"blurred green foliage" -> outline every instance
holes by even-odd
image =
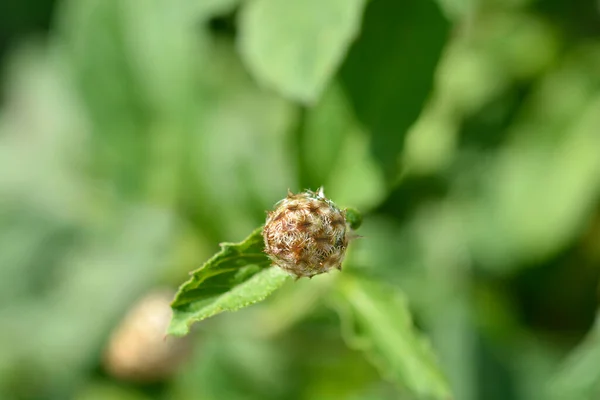
[[[594,400],[600,398],[600,351],[596,318],[600,264],[600,12],[596,0],[346,0],[287,2],[280,0],[105,0],[7,1],[0,5],[0,47],[3,73],[0,118],[0,399],[342,399],[355,400],[444,398],[446,377],[455,400]],[[352,242],[339,285],[332,289],[328,276],[287,284],[263,303],[201,322],[191,336],[195,346],[176,373],[154,383],[135,383],[109,373],[103,355],[114,329],[139,297],[156,287],[175,287],[225,242],[240,241],[265,220],[265,212],[287,192],[322,186],[336,203],[363,211],[362,239]],[[416,325],[432,343],[413,335],[409,310]],[[431,365],[439,364],[443,377]]]

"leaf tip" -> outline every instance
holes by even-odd
[[[190,328],[188,324],[184,322],[178,321],[175,318],[175,316],[173,316],[168,327],[165,335],[164,340],[169,336],[180,337],[186,336],[190,332]]]

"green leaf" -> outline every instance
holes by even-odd
[[[231,12],[239,4],[240,0],[204,0],[200,1],[194,0],[183,0],[183,3],[175,5],[186,9],[191,14],[196,17],[199,17],[206,20],[213,17]]]
[[[361,35],[352,46],[340,71],[341,78],[358,118],[372,136],[371,141],[372,152],[379,160],[389,180],[395,180],[398,173],[398,157],[403,147],[404,137],[408,129],[418,117],[433,85],[434,73],[448,34],[449,25],[433,1],[413,0],[378,0],[370,2],[366,9]]]
[[[187,334],[192,323],[200,321],[224,311],[234,311],[263,300],[275,290],[282,286],[290,276],[282,270],[276,267],[269,268],[271,262],[263,251],[262,226],[241,242],[237,243],[222,243],[221,250],[201,267],[191,273],[192,277],[180,287],[172,304],[173,316],[167,333],[178,336]]]
[[[438,367],[436,358],[429,343],[414,328],[406,300],[400,291],[386,284],[356,279],[347,273],[340,277],[338,289],[342,299],[339,303],[345,338],[349,346],[365,351],[384,376],[394,381],[419,396],[436,399],[448,399],[452,398],[446,378]],[[356,326],[348,325],[352,323]]]
[[[117,6],[118,17],[121,24],[118,28],[126,60],[131,78],[139,89],[140,102],[156,115],[183,117],[193,103],[194,97],[196,70],[201,67],[201,60],[204,54],[204,37],[194,29],[198,21],[198,14],[190,12],[189,7],[184,7],[176,2],[157,0],[131,0]]]
[[[346,218],[351,228],[355,230],[359,228],[362,224],[362,214],[357,210],[353,208],[348,208],[344,211],[346,211]]]
[[[299,142],[300,146],[302,164],[301,187],[324,186],[328,195],[335,199],[341,205],[351,204],[363,210],[373,209],[382,201],[386,194],[383,171],[370,152],[369,145],[369,135],[362,130],[352,112],[351,107],[340,85],[335,83],[330,86],[316,105],[307,109]]]
[[[301,187],[317,187],[324,185],[329,195],[331,195],[328,183],[333,170],[338,166],[342,153],[343,148],[347,141],[347,137],[350,131],[355,128],[356,123],[350,106],[340,85],[333,81],[316,104],[306,109],[299,146],[301,151],[302,171]]]
[[[476,9],[478,0],[437,0],[437,2],[444,12],[444,13],[448,18],[453,20],[460,21],[465,19],[469,17]]]
[[[342,61],[348,47],[356,35],[360,26],[364,0],[306,0],[295,2],[292,10],[288,0],[256,0],[243,5],[239,27],[241,32],[239,45],[242,57],[255,78],[267,87],[274,88],[289,97],[307,103],[311,103],[317,100]]]
[[[265,204],[271,204],[274,199],[281,198],[289,188],[297,188],[295,166],[290,160],[289,138],[286,134],[296,122],[296,108],[289,102],[274,94],[259,89],[246,72],[233,45],[224,39],[216,39],[208,54],[211,61],[202,70],[203,83],[197,92],[201,99],[196,110],[196,121],[189,134],[188,148],[189,174],[185,179],[195,184],[187,187],[184,196],[188,207],[193,210],[203,231],[208,224],[211,236],[220,241],[228,240],[239,232],[249,232],[265,219]],[[199,207],[199,197],[203,201]]]
[[[466,217],[469,244],[475,257],[483,267],[499,272],[531,265],[557,253],[581,233],[582,228],[596,211],[600,184],[600,161],[597,150],[600,145],[598,130],[600,122],[600,96],[597,91],[600,84],[597,72],[600,67],[600,48],[582,47],[566,58],[564,62],[533,87],[522,112],[510,128],[506,145],[497,152],[487,168],[481,168],[476,178],[479,194],[474,196]],[[560,94],[567,90],[573,94],[567,98]]]
[[[586,400],[596,399],[600,390],[600,317],[598,313],[594,326],[585,339],[577,348],[576,347],[562,364],[556,374],[549,381],[548,390],[549,398],[553,400],[567,400],[571,399]]]

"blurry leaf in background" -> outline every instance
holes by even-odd
[[[246,332],[255,331],[257,336],[267,338],[285,334],[292,327],[303,322],[315,313],[323,309],[323,299],[331,290],[338,274],[330,273],[317,275],[310,279],[288,280],[283,286],[270,297],[268,301],[250,309],[245,312],[248,327]]]
[[[84,217],[90,210],[85,202],[89,197],[85,171],[89,157],[87,146],[89,142],[89,125],[73,87],[66,65],[56,52],[31,44],[14,55],[7,71],[9,82],[5,89],[5,105],[0,116],[0,198],[0,212],[6,212],[11,207],[26,208],[35,213],[47,214],[49,219],[58,220],[65,224],[70,224]]]
[[[306,110],[306,115],[301,137],[301,159],[303,163],[302,170],[305,175],[302,184],[311,187],[318,187],[322,184],[330,195],[328,181],[332,170],[336,168],[339,163],[342,147],[350,130],[355,129],[352,112],[348,105],[344,94],[337,82],[333,82],[316,104]]]
[[[549,398],[553,400],[568,400],[572,399],[585,400],[590,400],[597,399],[600,394],[600,352],[599,337],[600,329],[599,320],[597,317],[595,325],[584,340],[568,357],[560,366],[553,377],[549,380],[546,389]]]
[[[0,346],[3,356],[0,362],[0,397],[25,396],[45,396],[65,398],[74,386],[81,382],[95,362],[95,355],[113,321],[120,316],[124,306],[155,280],[167,257],[172,228],[172,215],[167,211],[146,206],[137,206],[117,200],[103,189],[106,181],[89,177],[89,150],[91,125],[70,74],[70,65],[55,46],[44,51],[31,45],[14,57],[10,86],[6,87],[6,103],[0,118],[0,163],[4,164],[0,175],[1,213],[0,253],[3,257],[0,279],[3,305],[0,309]]]
[[[105,1],[85,0],[63,3],[58,12],[59,44],[72,68],[80,93],[92,119],[94,172],[108,179],[112,189],[120,195],[136,199],[144,198],[169,206],[178,200],[184,185],[182,170],[187,159],[185,152],[197,106],[196,94],[198,73],[205,58],[205,35],[195,27],[198,19],[204,16],[187,3],[162,1],[121,3],[113,0]]]
[[[150,123],[155,119],[178,116],[177,111],[182,112],[184,117],[191,104],[197,67],[198,55],[202,55],[202,36],[194,29],[199,15],[193,13],[179,1],[151,0],[151,1],[134,0],[123,3],[116,3],[115,7],[118,12],[119,31],[123,38],[124,56],[131,73],[131,77],[140,89],[138,94],[140,103],[147,104]],[[173,3],[181,3],[177,8]]]
[[[346,347],[343,341],[340,341],[338,335],[332,335],[325,324],[321,324],[325,326],[318,330],[315,326],[309,331],[311,335],[305,338],[298,336],[293,343],[298,347],[294,354],[296,362],[306,371],[299,393],[301,399],[318,399],[373,400],[377,399],[386,400],[401,400],[411,398],[402,396],[393,383],[382,380],[376,368],[366,359],[362,353]],[[311,357],[303,357],[302,355],[310,351]],[[332,323],[339,324],[337,317]],[[335,326],[336,331],[339,331],[339,327]]]
[[[556,61],[563,39],[547,19],[540,16],[521,11],[503,14],[499,13],[487,18],[482,18],[478,25],[480,25],[481,33],[477,39],[470,39],[474,50],[496,65],[494,71],[498,76],[502,76],[501,68],[509,78],[519,81],[525,81],[546,72]],[[532,0],[515,0],[516,2],[523,1],[527,2]]]
[[[270,267],[271,261],[264,252],[264,246],[261,226],[243,241],[239,243],[222,243],[220,252],[215,255],[197,270],[192,272],[190,280],[183,284],[178,291],[172,304],[173,310],[173,317],[168,330],[169,334],[180,336],[187,334],[192,323],[197,322],[224,311],[234,311],[265,299],[269,295],[291,277],[280,268]]]
[[[437,2],[444,11],[447,17],[452,20],[460,21],[471,18],[481,0],[437,0]]]
[[[350,49],[348,56],[341,68],[341,77],[344,88],[347,92],[359,120],[371,136],[371,151],[382,167],[389,183],[397,181],[398,167],[398,158],[402,149],[406,132],[418,117],[433,85],[433,75],[443,48],[447,38],[449,26],[435,3],[429,0],[413,0],[400,2],[393,0],[373,0],[367,6],[360,36]]]
[[[600,188],[600,159],[596,150],[600,145],[600,136],[597,128],[600,124],[600,83],[596,73],[600,64],[600,53],[598,47],[584,47],[539,84],[532,93],[520,117],[513,126],[509,144],[500,151],[493,164],[480,172],[481,194],[468,211],[471,246],[478,259],[491,268],[504,268],[516,261],[530,261],[549,256],[563,247],[581,228],[581,224],[589,215],[595,205]]]
[[[140,133],[145,136],[144,146],[146,153],[143,160],[145,165],[144,178],[146,184],[144,189],[147,199],[170,205],[177,203],[187,190],[189,161],[199,155],[193,153],[195,148],[187,146],[196,132],[197,119],[204,116],[201,102],[206,95],[200,85],[201,72],[210,61],[209,47],[206,22],[215,12],[229,11],[236,3],[229,0],[202,2],[152,0],[152,2],[134,1],[117,5],[122,26],[119,30],[123,37],[126,60],[131,72],[131,78],[137,83],[134,92],[142,109],[142,118],[139,122]]]
[[[294,152],[289,149],[289,140],[285,134],[296,121],[296,111],[292,104],[272,94],[259,90],[243,69],[231,42],[225,39],[215,39],[209,50],[210,62],[203,67],[197,116],[187,148],[189,152],[189,174],[185,177],[194,185],[187,185],[185,193],[186,205],[198,219],[202,229],[207,229],[216,240],[241,240],[244,234],[264,222],[264,211],[285,195],[288,188],[296,187]]]
[[[506,126],[512,122],[513,115],[522,101],[523,83],[548,69],[556,59],[559,45],[558,35],[550,24],[541,17],[520,12],[484,14],[468,23],[468,29],[458,30],[447,45],[436,73],[435,85],[430,98],[416,123],[412,125],[407,134],[406,145],[402,155],[402,164],[406,172],[412,174],[430,174],[447,170],[461,154],[476,149],[490,151],[506,137]]]
[[[7,384],[19,393],[26,393],[35,389],[30,387],[28,374],[20,375],[16,372],[27,363],[30,375],[35,370],[36,380],[45,383],[38,388],[59,397],[65,397],[72,386],[85,376],[86,371],[94,361],[94,350],[100,346],[110,325],[122,311],[123,305],[135,298],[155,279],[167,249],[170,232],[167,214],[156,210],[138,210],[123,211],[116,220],[106,221],[95,229],[89,228],[78,244],[65,248],[54,260],[55,265],[42,264],[47,271],[26,275],[34,286],[37,280],[44,284],[35,293],[1,308],[0,323],[4,328],[0,334],[0,345],[5,365],[0,368],[11,372],[0,375],[0,394]],[[45,278],[39,280],[39,273]]]
[[[242,331],[229,330],[208,336],[202,340],[197,347],[196,355],[185,371],[176,378],[170,398],[185,400],[191,397],[206,400],[230,399],[235,400],[256,399],[275,400],[285,398],[292,398],[297,384],[297,378],[290,351],[285,347],[274,341],[249,337]]]
[[[240,30],[239,47],[243,60],[255,78],[265,86],[276,90],[285,96],[306,103],[313,103],[318,99],[341,62],[350,43],[355,37],[359,30],[365,0],[306,0],[294,3],[293,12],[287,0],[253,0],[243,5],[239,21]]]
[[[47,33],[51,22],[51,14],[57,0],[5,0],[0,3],[0,63],[4,63],[6,51],[11,49],[18,42],[23,38],[33,34],[40,36]],[[5,82],[0,81],[0,90]]]
[[[472,115],[482,110],[515,83],[538,77],[551,67],[556,60],[559,51],[560,37],[551,24],[539,16],[526,13],[521,10],[502,13],[491,13],[478,19],[468,30],[457,36],[449,45],[437,75],[438,88],[440,100],[460,118]]]
[[[455,117],[434,95],[434,99],[425,107],[419,119],[408,129],[404,150],[402,156],[402,164],[408,173],[416,175],[422,175],[431,174],[444,169],[450,165],[455,155],[459,127]]]
[[[343,300],[336,303],[339,308],[346,340],[349,346],[365,351],[385,377],[419,396],[448,400],[452,397],[445,377],[439,369],[430,344],[415,331],[407,304],[402,293],[392,286],[354,277],[350,275],[343,275],[338,282],[339,293]]]
[[[314,188],[323,186],[329,196],[342,206],[352,206],[364,211],[374,208],[382,201],[385,195],[385,186],[384,177],[380,167],[375,161],[369,151],[368,135],[361,130],[353,115],[344,93],[338,84],[333,84],[316,105],[307,109],[301,137],[301,151],[302,169],[306,186]]]
[[[477,399],[479,387],[476,360],[477,350],[472,306],[473,298],[468,266],[469,262],[464,231],[455,208],[444,202],[423,202],[410,220],[400,224],[388,215],[384,214],[368,217],[361,228],[362,239],[357,241],[349,250],[346,271],[358,273],[371,279],[392,284],[404,292],[410,301],[411,307],[419,318],[420,325],[427,333],[435,348],[440,367],[450,381],[454,398],[468,400]]]
[[[381,215],[366,217],[360,232],[364,238],[357,240],[348,248],[347,261],[347,270],[371,277],[377,280],[384,280],[395,285],[401,285],[403,290],[409,290],[416,277],[421,275],[425,272],[420,259],[420,251],[418,238],[413,232],[410,225],[401,227],[394,219]],[[409,292],[410,299],[414,301],[413,295],[418,295],[418,289],[415,293]]]
[[[206,236],[218,241],[236,239],[263,221],[265,209],[286,193],[287,188],[297,186],[284,133],[294,121],[294,108],[283,99],[258,89],[243,69],[231,42],[226,39],[209,37],[207,26],[195,27],[198,22],[206,23],[212,12],[230,8],[235,4],[229,1],[213,2],[203,7],[187,2],[118,3],[113,1],[99,2],[87,0],[67,6],[59,19],[69,56],[74,65],[87,105],[93,113],[95,168],[100,175],[107,177],[117,192],[129,198],[142,198],[169,206],[182,202],[184,211]]]
[[[144,190],[143,172],[144,168],[145,148],[140,141],[145,138],[144,105],[137,94],[140,89],[128,61],[122,29],[122,16],[116,1],[82,0],[84,1],[64,1],[58,11],[57,18],[59,31],[58,42],[66,61],[70,66],[78,92],[90,116],[92,136],[91,143],[93,172],[105,179],[115,192],[128,198],[140,198]]]
[[[224,15],[233,10],[240,2],[246,0],[205,0],[201,1],[189,0],[178,0],[177,6],[190,12],[191,14],[204,19]]]
[[[73,397],[73,400],[142,400],[149,400],[153,398],[133,388],[122,385],[110,381],[98,380],[89,383],[77,391]]]
[[[478,348],[479,343],[478,332],[474,315],[474,306],[484,302],[473,295],[473,283],[470,278],[471,262],[465,237],[464,227],[457,207],[451,202],[438,201],[425,204],[414,214],[414,219],[409,222],[404,235],[414,241],[419,251],[412,272],[413,281],[406,285],[400,284],[410,294],[411,304],[414,304],[422,325],[436,349],[440,364],[450,381],[455,398],[469,400],[488,396],[479,392],[486,386],[481,383],[481,375],[479,371]],[[490,311],[499,319],[501,306],[492,301],[496,308]],[[498,391],[498,399],[502,398],[510,390]]]

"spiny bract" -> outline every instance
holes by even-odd
[[[263,232],[265,251],[274,264],[299,278],[308,277],[327,272],[334,268],[340,269],[350,237],[350,229],[347,225],[345,210],[341,210],[330,200],[326,198],[322,187],[316,192],[308,190],[302,193],[294,194],[288,191],[287,197],[276,204],[274,211],[269,212]]]

